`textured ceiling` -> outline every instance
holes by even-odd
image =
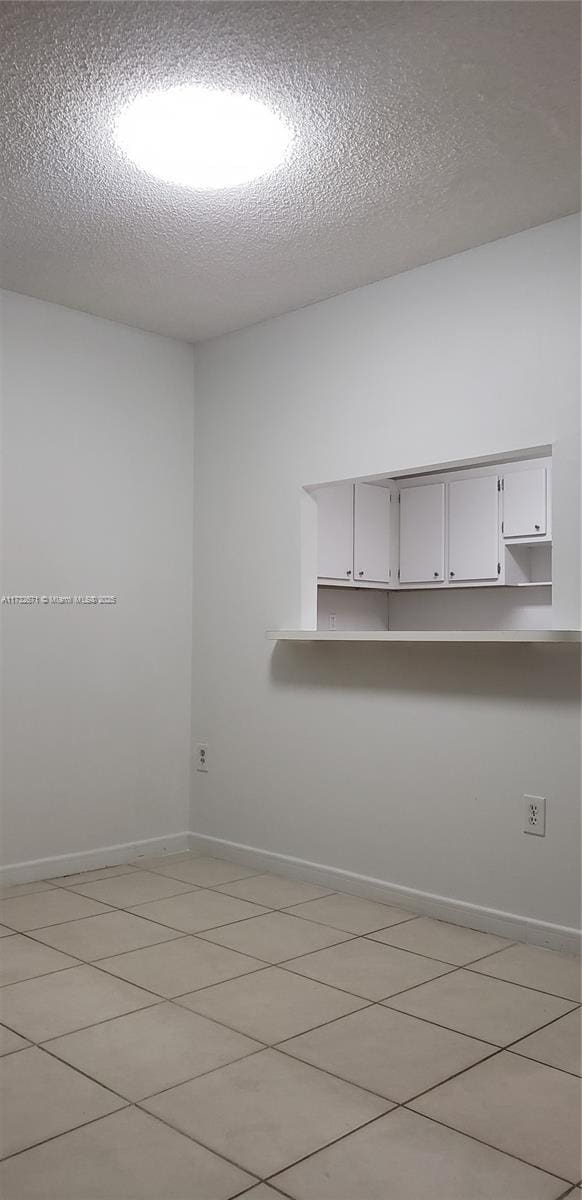
[[[7,174],[2,211],[2,286],[150,330],[198,341],[577,210],[579,186],[579,5],[567,0],[375,3],[215,2],[26,3],[0,3],[2,86],[7,138],[3,169]],[[241,91],[267,102],[295,128],[293,152],[281,169],[247,186],[221,193],[195,192],[156,181],[125,162],[112,141],[112,124],[122,104],[144,89],[187,82]]]

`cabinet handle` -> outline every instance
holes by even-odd
[[[449,573],[450,577],[454,577],[455,576],[455,572],[451,570]]]
[[[363,576],[365,571],[361,570],[357,572],[359,576]]]
[[[349,576],[353,573],[352,572],[351,570],[347,570],[346,573],[347,576]]]
[[[438,571],[434,571],[433,574],[434,578],[438,578],[439,574],[439,572]]]
[[[535,530],[539,531],[540,530],[540,526],[539,524],[535,524],[534,526]]]

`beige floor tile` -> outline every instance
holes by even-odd
[[[10,1159],[0,1166],[0,1194],[7,1200],[228,1200],[253,1182],[251,1177],[148,1115],[132,1108],[121,1111]]]
[[[389,1104],[354,1087],[272,1050],[265,1051],[166,1092],[146,1102],[145,1106],[218,1153],[223,1153],[249,1171],[265,1177],[387,1110]]]
[[[18,1050],[25,1049],[30,1043],[5,1027],[0,1025],[0,1057],[14,1052]]]
[[[364,938],[352,940],[341,945],[296,959],[286,965],[289,970],[371,1000],[380,1000],[418,984],[449,972],[453,969],[429,959],[384,946]]]
[[[464,1136],[401,1108],[299,1164],[273,1180],[286,1194],[299,1200],[554,1200],[562,1194],[564,1185],[554,1178]]]
[[[210,1017],[261,1041],[272,1044],[344,1015],[364,1005],[364,1001],[311,980],[297,976],[276,967],[269,967],[264,970],[181,997],[179,1002],[194,1011]]]
[[[100,916],[75,921],[34,931],[34,938],[86,961],[91,961],[177,938],[181,935],[176,931],[121,910],[111,910]]]
[[[17,982],[78,965],[76,959],[40,944],[30,938],[18,934],[13,937],[3,940],[0,950],[0,986]]]
[[[4,926],[0,926],[0,938],[14,935],[15,930]]]
[[[294,915],[355,934],[363,935],[390,925],[413,920],[415,914],[402,909],[344,894],[339,893],[297,905],[288,911]]]
[[[263,966],[262,962],[192,937],[183,937],[177,940],[100,961],[100,967],[124,979],[147,988],[161,996],[170,998],[251,972]]]
[[[0,1132],[0,1157],[7,1156],[122,1107],[124,1102],[110,1092],[56,1060],[42,1050],[34,1047],[5,1057],[2,1061],[1,1082],[2,1094]],[[2,1193],[9,1200],[14,1198]]]
[[[289,1054],[396,1102],[401,1103],[476,1063],[492,1053],[492,1048],[488,1045],[380,1006],[372,1006],[283,1043],[279,1048]]]
[[[0,901],[0,921],[14,930],[21,932],[96,915],[107,911],[107,906],[94,900],[60,888],[54,888],[49,891]]]
[[[255,918],[206,932],[202,936],[206,939],[274,964],[346,940],[348,934],[289,915],[285,912],[275,911]]]
[[[461,966],[501,949],[509,944],[507,939],[424,917],[398,927],[381,931],[372,935],[375,940],[455,965]]]
[[[52,889],[53,884],[48,881],[35,882],[18,884],[4,884],[0,885],[0,899],[11,898],[25,895],[41,893]]]
[[[522,1037],[565,1013],[572,1007],[569,1002],[494,979],[490,979],[464,970],[458,970],[449,976],[387,1000],[389,1006],[494,1044],[504,1046]]]
[[[582,1173],[580,1147],[581,1113],[579,1080],[568,1074],[508,1053],[502,1053],[482,1063],[412,1103],[414,1109],[573,1183],[579,1180]]]
[[[118,865],[90,870],[61,877],[52,881],[57,885],[61,887],[73,887],[85,883],[89,884],[103,879],[107,879],[134,873],[136,868],[128,864]]]
[[[9,1027],[36,1042],[40,1042],[155,1003],[157,998],[88,965],[84,965],[8,986],[0,991],[0,1016]]]
[[[134,911],[139,915],[185,933],[194,933],[236,922],[264,913],[266,908],[210,890],[199,889],[188,893],[138,906]]]
[[[553,1067],[582,1076],[582,1009],[578,1008],[538,1032],[531,1035],[511,1047],[511,1051]]]
[[[217,890],[236,897],[271,908],[284,908],[331,894],[330,890],[316,885],[271,874],[264,874],[220,885]]]
[[[482,963],[477,964],[471,969],[511,982],[553,994],[577,1002],[581,1001],[582,965],[580,958],[533,946],[517,945],[492,956]]]
[[[169,879],[157,874],[143,871],[136,871],[129,875],[75,886],[75,894],[81,894],[117,908],[127,908],[180,893],[191,891],[192,887],[177,880]]]
[[[170,864],[156,868],[157,873],[193,884],[202,887],[210,887],[224,883],[249,877],[259,872],[224,860],[200,855],[178,864]]]
[[[187,1010],[167,1002],[92,1027],[46,1043],[51,1053],[130,1100],[137,1101],[261,1049],[258,1043]]]

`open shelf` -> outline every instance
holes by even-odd
[[[321,630],[270,630],[265,634],[269,641],[288,641],[311,642],[315,641],[336,642],[356,641],[369,642],[454,642],[477,643],[559,643],[582,644],[582,630],[515,630],[482,630],[472,631],[458,630],[448,631],[442,630],[400,631],[374,630],[335,631]]]

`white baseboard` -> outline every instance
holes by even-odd
[[[580,954],[582,946],[582,931],[573,927],[566,927],[449,898],[420,891],[344,870],[192,832],[190,836],[190,846],[218,857],[234,861],[246,866],[257,866],[269,871],[363,897],[391,903],[419,914],[432,917],[504,937],[514,941],[522,941],[567,953]]]
[[[174,834],[104,847],[92,850],[44,858],[0,867],[0,883],[5,884],[32,882],[37,880],[55,878],[97,868],[122,864],[143,856],[177,853],[189,847],[190,837],[188,832]]]
[[[177,853],[189,847],[247,866],[252,866],[366,898],[384,901],[417,913],[502,936],[514,941],[520,941],[570,953],[580,954],[582,946],[582,931],[409,888],[371,877],[222,839],[191,832],[182,832],[87,851],[51,857],[0,867],[0,882],[4,884],[31,882],[42,879],[50,879],[87,870],[126,863],[143,856]]]

